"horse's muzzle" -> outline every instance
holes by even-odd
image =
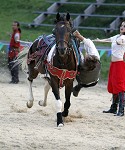
[[[62,57],[67,53],[67,48],[58,48],[59,55]]]

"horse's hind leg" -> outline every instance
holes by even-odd
[[[29,84],[29,101],[27,103],[27,107],[30,108],[33,106],[34,96],[33,98],[32,85],[33,79],[32,81],[28,80]]]
[[[38,71],[34,69],[35,64],[33,63],[28,66],[29,72],[28,76],[29,74],[28,78],[29,90],[29,101],[27,103],[27,107],[30,108],[33,106],[33,102],[34,100],[32,88],[33,79],[35,79],[38,75]]]
[[[43,101],[39,101],[38,104],[41,106],[47,106],[47,96],[51,86],[50,85],[47,80],[45,80],[46,82],[44,88],[44,100]]]

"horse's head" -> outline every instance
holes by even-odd
[[[59,12],[58,14],[57,12],[56,19],[56,25],[54,30],[55,34],[56,43],[56,47],[60,56],[63,57],[64,57],[66,53],[70,51],[71,36],[72,32],[72,27],[70,19],[70,15],[68,12],[66,16],[62,15],[64,16],[60,16]]]

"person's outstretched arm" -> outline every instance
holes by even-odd
[[[97,39],[91,41],[96,42],[111,42],[111,38],[101,39],[97,38]]]

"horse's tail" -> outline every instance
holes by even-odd
[[[25,46],[21,52],[20,51],[15,61],[15,63],[13,67],[14,67],[18,65],[20,65],[23,71],[26,72],[27,72],[28,68],[27,63],[27,55],[29,51],[30,47],[28,46],[26,46],[26,48]]]

